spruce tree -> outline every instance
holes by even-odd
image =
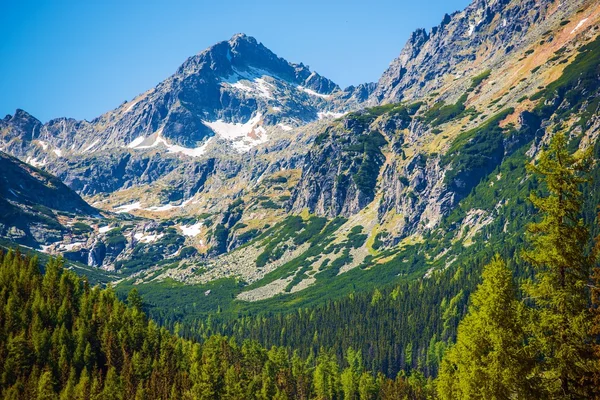
[[[529,365],[523,354],[524,335],[522,330],[520,305],[517,299],[511,271],[500,257],[496,256],[484,269],[482,274],[483,280],[471,297],[468,313],[459,324],[456,344],[447,352],[443,360],[437,384],[439,397],[443,399],[493,399],[530,398],[529,384],[526,379]]]
[[[593,393],[591,393],[594,399],[600,399],[600,267],[595,267],[592,276],[591,303],[591,307],[590,311],[592,315],[592,320],[590,328],[590,334],[592,337],[591,346],[595,359],[593,371],[590,384],[594,389]],[[600,248],[600,238],[597,238],[597,248]]]
[[[583,201],[580,186],[588,180],[587,175],[589,168],[589,152],[576,156],[569,153],[567,138],[562,134],[556,134],[551,141],[548,149],[542,152],[537,163],[527,166],[531,171],[541,176],[547,189],[547,194],[544,198],[532,192],[529,199],[541,214],[541,220],[528,226],[529,249],[523,252],[523,258],[533,266],[535,278],[524,286],[528,301],[534,306],[528,328],[532,341],[532,346],[540,360],[536,365],[536,375],[542,379],[546,398],[577,398],[586,397],[587,386],[584,382],[591,369],[591,353],[589,344],[590,316],[588,301],[587,285],[593,263],[593,256],[585,252],[590,239],[590,233],[580,217]]]

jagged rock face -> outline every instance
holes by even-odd
[[[370,121],[366,120],[359,114],[353,114],[328,128],[316,138],[313,146],[304,159],[304,166],[300,184],[293,194],[290,205],[291,211],[300,212],[305,208],[318,215],[332,217],[340,215],[345,216],[357,213],[374,199],[378,173],[386,158],[380,148],[387,143],[379,127],[369,125]]]
[[[443,86],[449,79],[472,74],[499,63],[516,48],[523,45],[525,41],[539,38],[539,35],[527,35],[536,24],[551,14],[572,14],[583,2],[578,0],[562,3],[560,7],[552,7],[555,2],[551,0],[475,0],[463,11],[444,16],[443,21],[428,33],[422,29],[415,31],[409,39],[398,58],[393,61],[380,79],[370,99],[371,103],[391,102],[422,97]]]
[[[97,214],[96,210],[87,204],[83,199],[55,177],[41,170],[32,167],[0,151],[0,196],[8,201],[24,204],[38,204],[54,210],[85,215]]]
[[[31,245],[43,244],[60,240],[64,234],[65,230],[59,219],[59,215],[93,216],[99,213],[58,179],[44,171],[39,170],[0,151],[0,236],[8,238],[22,244]]]

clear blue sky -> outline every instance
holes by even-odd
[[[439,24],[444,14],[464,8],[470,0],[338,0],[278,0],[153,1],[101,0],[68,1],[60,0],[16,0],[3,2],[0,19],[0,118],[21,107],[44,122],[52,118],[64,116],[90,120],[147,90],[172,74],[186,58],[219,41],[229,39],[234,33],[242,32],[254,37],[280,56],[292,62],[302,62],[343,87],[376,80],[398,54],[411,32],[420,27],[428,29]]]

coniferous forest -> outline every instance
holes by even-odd
[[[221,327],[229,336],[211,333],[219,324],[207,322],[203,327],[161,327],[144,314],[144,301],[134,288],[123,302],[111,287],[94,286],[63,267],[61,259],[50,259],[45,265],[14,250],[0,254],[0,384],[2,399],[429,399],[575,399],[600,398],[600,270],[596,265],[600,245],[590,246],[590,227],[582,223],[583,186],[590,182],[591,153],[570,154],[565,136],[557,133],[535,164],[528,165],[529,172],[538,175],[545,186],[544,192],[531,192],[530,200],[541,216],[527,227],[526,244],[521,253],[491,255],[482,267],[481,282],[464,272],[449,279],[396,287],[383,292],[379,290],[287,317],[252,318]],[[469,297],[463,293],[444,306],[444,315],[431,314],[433,321],[442,321],[440,325],[412,326],[408,311],[419,312],[418,306],[408,304],[403,311],[391,306],[403,293],[416,300],[425,291],[429,297],[453,284],[473,289]],[[375,346],[367,346],[370,330],[384,332]],[[363,323],[353,320],[347,307],[362,310]],[[255,340],[246,338],[245,329],[255,332]],[[514,273],[521,263],[529,273]],[[421,343],[417,338],[430,337],[429,343]]]

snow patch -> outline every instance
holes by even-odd
[[[282,110],[282,108],[278,106],[274,106],[276,107],[272,107],[272,110],[277,112],[281,112]]]
[[[62,157],[62,151],[60,149],[56,148],[52,151],[57,155],[55,156]]]
[[[115,208],[114,209],[117,213],[121,213],[128,212],[141,208],[141,203],[138,201],[133,203],[125,205],[122,205]]]
[[[298,87],[297,85],[297,89],[306,93],[313,96],[319,97],[324,99],[328,99],[332,97],[331,95],[323,94],[321,94],[313,90],[299,85]]]
[[[183,235],[190,237],[194,237],[198,235],[200,233],[202,226],[203,226],[201,222],[191,225],[182,225],[176,226],[182,231]]]
[[[473,34],[474,30],[477,27],[475,26],[477,25],[469,23],[471,24],[469,24],[468,36],[471,36]]]
[[[245,123],[230,123],[226,122],[221,119],[212,122],[202,121],[205,125],[215,132],[216,135],[231,142],[234,149],[240,153],[249,151],[254,146],[267,142],[268,138],[267,139],[266,131],[262,126],[258,126],[262,117],[262,113],[257,113],[254,117],[250,119]]]
[[[60,246],[61,250],[67,251],[71,251],[72,250],[76,247],[81,247],[85,245],[87,243],[83,242],[75,242],[73,243],[65,244],[61,244]]]
[[[188,148],[177,145],[173,145],[169,144],[163,139],[163,143],[165,144],[167,148],[170,153],[181,153],[187,155],[191,157],[199,157],[203,155],[206,151],[206,149],[212,139],[213,138],[209,138],[204,144],[198,147],[194,148]]]
[[[141,232],[137,232],[134,234],[134,238],[140,242],[145,243],[151,243],[155,242],[164,236],[164,234],[163,233],[157,234],[153,234],[143,235],[145,234]]]
[[[163,128],[161,127],[158,131],[153,134],[155,140],[150,144],[144,145],[140,145],[145,142],[147,138],[141,136],[135,139],[126,147],[140,150],[141,149],[147,149],[156,147],[160,144],[163,144],[166,148],[168,152],[173,153],[181,153],[193,157],[200,157],[205,153],[206,149],[212,138],[210,138],[202,145],[198,147],[194,148],[189,148],[177,145],[170,144],[166,139],[161,136]]]
[[[583,18],[578,24],[570,33],[571,34],[573,34],[579,30],[584,24],[588,19],[589,18]]]
[[[46,164],[45,160],[43,161],[38,161],[37,158],[29,156],[25,161],[26,163],[38,168],[41,167],[45,166]]]
[[[144,136],[140,136],[136,138],[133,141],[126,146],[129,148],[134,148],[140,145],[146,138]]]
[[[93,143],[86,147],[83,151],[84,153],[88,151],[98,144],[99,143],[99,139],[96,139]]]
[[[259,97],[270,99],[274,99],[270,88],[274,86],[267,82],[264,77],[274,78],[265,71],[251,67],[248,71],[240,71],[234,68],[234,73],[223,80],[223,84],[225,84],[240,90],[257,95]]]
[[[123,111],[124,114],[130,112],[133,108],[136,104],[137,105],[140,100],[134,100],[136,101],[132,101],[128,107]]]
[[[167,211],[174,209],[179,209],[184,207],[192,201],[192,198],[191,198],[187,200],[178,205],[167,204],[159,206],[154,206],[147,208],[143,208],[143,210],[150,211],[160,212]]]
[[[282,123],[279,123],[278,125],[281,129],[285,131],[290,131],[294,129],[290,126]]]
[[[102,226],[104,227],[99,227],[98,231],[100,232],[98,233],[105,233],[109,231],[114,228],[111,226]]]
[[[330,111],[327,111],[323,112],[319,112],[317,113],[318,119],[335,118],[339,118],[346,114],[344,113],[339,113]]]
[[[179,208],[179,206],[175,206],[170,204],[165,204],[167,205],[148,207],[150,208],[146,208],[143,210],[151,211],[155,211],[160,212],[167,211],[172,209]]]
[[[45,141],[39,140],[37,141],[38,143],[43,149],[45,152],[48,148],[48,144]]]

